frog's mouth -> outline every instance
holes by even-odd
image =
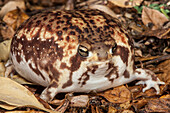
[[[98,76],[101,75],[105,75],[110,72],[110,68],[112,67],[113,63],[111,63],[111,60],[108,60],[104,62],[90,62],[87,67],[88,67],[89,70],[91,70],[91,73]]]

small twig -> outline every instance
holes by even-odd
[[[143,66],[145,66],[149,64],[159,62],[165,60],[170,59],[170,54],[166,55],[165,55],[158,57],[160,58],[156,58],[152,60],[148,61],[144,63],[143,62]],[[138,64],[137,66],[139,66]]]

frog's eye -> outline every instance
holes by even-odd
[[[112,49],[111,47],[109,51],[112,55],[114,53],[117,47],[117,45],[116,43],[113,47],[112,45]]]
[[[88,57],[89,56],[89,52],[87,48],[81,45],[79,45],[78,49],[78,53],[83,57]]]

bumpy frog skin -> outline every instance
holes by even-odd
[[[28,80],[38,84],[46,87],[42,93],[40,97],[46,101],[52,100],[57,93],[64,92],[80,92],[101,91],[124,84],[128,83],[134,80],[142,80],[136,84],[146,84],[146,87],[142,90],[144,91],[154,86],[158,94],[160,91],[158,84],[165,84],[156,77],[154,73],[149,70],[143,69],[135,69],[134,62],[134,54],[133,45],[131,39],[118,20],[98,10],[78,10],[76,11],[54,11],[46,12],[34,15],[23,24],[19,28],[16,33],[12,41],[11,48],[11,61],[14,68],[19,74]],[[6,72],[6,76],[9,74]]]

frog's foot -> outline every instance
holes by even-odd
[[[5,65],[6,68],[5,73],[5,77],[8,77],[10,74],[11,79],[12,77],[13,76],[15,72],[14,67],[10,58]]]
[[[147,87],[143,88],[143,92],[144,92],[152,87],[156,90],[157,94],[161,93],[160,92],[159,84],[166,84],[164,82],[160,81],[158,77],[151,71],[146,69],[141,69],[139,68],[135,70],[135,76],[136,76],[138,80],[142,80],[137,83],[136,84],[136,85],[143,84],[143,85],[146,84],[146,86]]]
[[[46,87],[42,93],[41,92],[40,98],[47,102],[52,100],[58,92],[57,88],[58,86],[57,82],[54,80],[53,80],[48,87]]]

